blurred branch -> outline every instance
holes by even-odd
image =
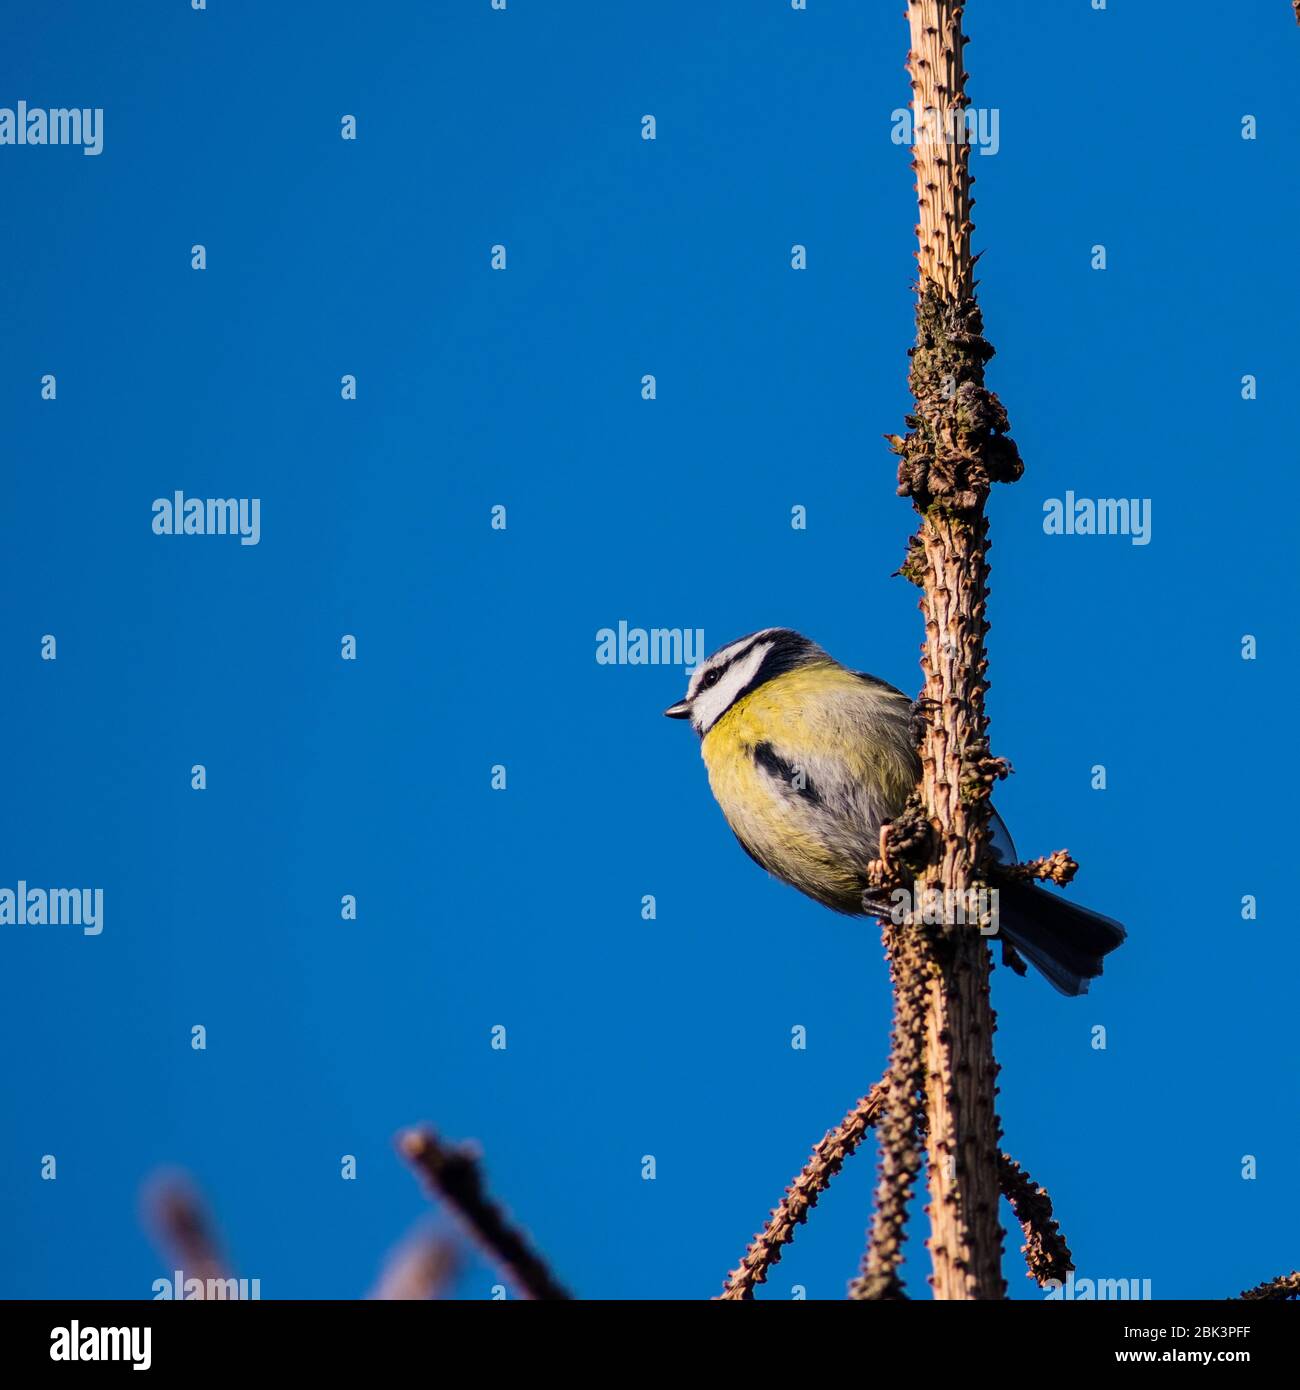
[[[1259,1301],[1284,1301],[1300,1297],[1300,1270],[1287,1274],[1243,1292],[1239,1296],[1242,1300]],[[1300,7],[1300,0],[1296,3]]]
[[[390,1255],[379,1281],[368,1297],[380,1301],[428,1301],[442,1298],[459,1273],[462,1263],[460,1253],[453,1241],[444,1236],[422,1233],[409,1238]]]
[[[882,1081],[856,1103],[836,1128],[828,1132],[814,1148],[802,1171],[786,1189],[782,1201],[773,1211],[766,1227],[755,1236],[739,1266],[730,1273],[719,1300],[752,1300],[755,1286],[765,1282],[769,1268],[780,1261],[783,1247],[793,1240],[796,1227],[802,1224],[845,1161],[857,1148],[880,1114],[886,1090]]]
[[[228,1263],[222,1251],[208,1212],[188,1179],[183,1174],[162,1174],[154,1178],[146,1187],[143,1198],[145,1219],[163,1255],[188,1277],[201,1281],[200,1288],[206,1291],[208,1280],[221,1281],[229,1279]],[[176,1290],[175,1298],[185,1297],[183,1290]],[[205,1295],[201,1291],[193,1296],[201,1299]]]
[[[486,1255],[525,1297],[541,1300],[568,1300],[571,1295],[556,1281],[541,1256],[534,1249],[526,1236],[508,1221],[498,1203],[486,1192],[477,1150],[470,1145],[445,1145],[430,1128],[406,1130],[398,1139],[398,1149],[423,1181],[431,1194],[442,1198]]]

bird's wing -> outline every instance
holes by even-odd
[[[1013,840],[1005,823],[995,809],[991,809],[989,826],[990,830],[990,854],[997,861],[1004,864],[1016,863],[1018,858]],[[907,702],[908,697],[887,682],[866,672],[855,671],[851,673],[859,679],[895,696]],[[912,710],[916,709],[917,705],[909,700]]]
[[[1014,843],[1004,822],[996,810],[991,808],[989,825],[990,833],[990,853],[993,858],[1004,865],[1009,865],[1018,862],[1018,858]]]
[[[883,680],[869,673],[853,670],[851,674],[861,680],[905,700],[909,698],[904,693]]]

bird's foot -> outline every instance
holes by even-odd
[[[913,741],[918,749],[922,746],[928,723],[933,711],[940,708],[940,702],[922,696],[911,703],[910,710],[910,728]]]

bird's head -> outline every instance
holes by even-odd
[[[692,674],[685,698],[663,711],[668,718],[687,719],[702,738],[736,701],[782,673],[817,660],[827,660],[827,654],[812,641],[788,628],[768,628],[735,640],[712,654]]]

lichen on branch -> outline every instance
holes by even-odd
[[[911,497],[919,512],[926,513],[937,507],[957,516],[981,512],[993,482],[1015,483],[1024,472],[1017,446],[1008,434],[1009,420],[1001,401],[984,385],[984,367],[995,351],[984,337],[981,311],[973,296],[957,303],[945,299],[936,285],[925,283],[920,290],[916,311],[917,341],[909,351],[911,362],[909,379],[916,406],[907,417],[909,433],[893,444],[900,457],[898,495]],[[910,555],[904,565],[915,570],[917,557]]]

